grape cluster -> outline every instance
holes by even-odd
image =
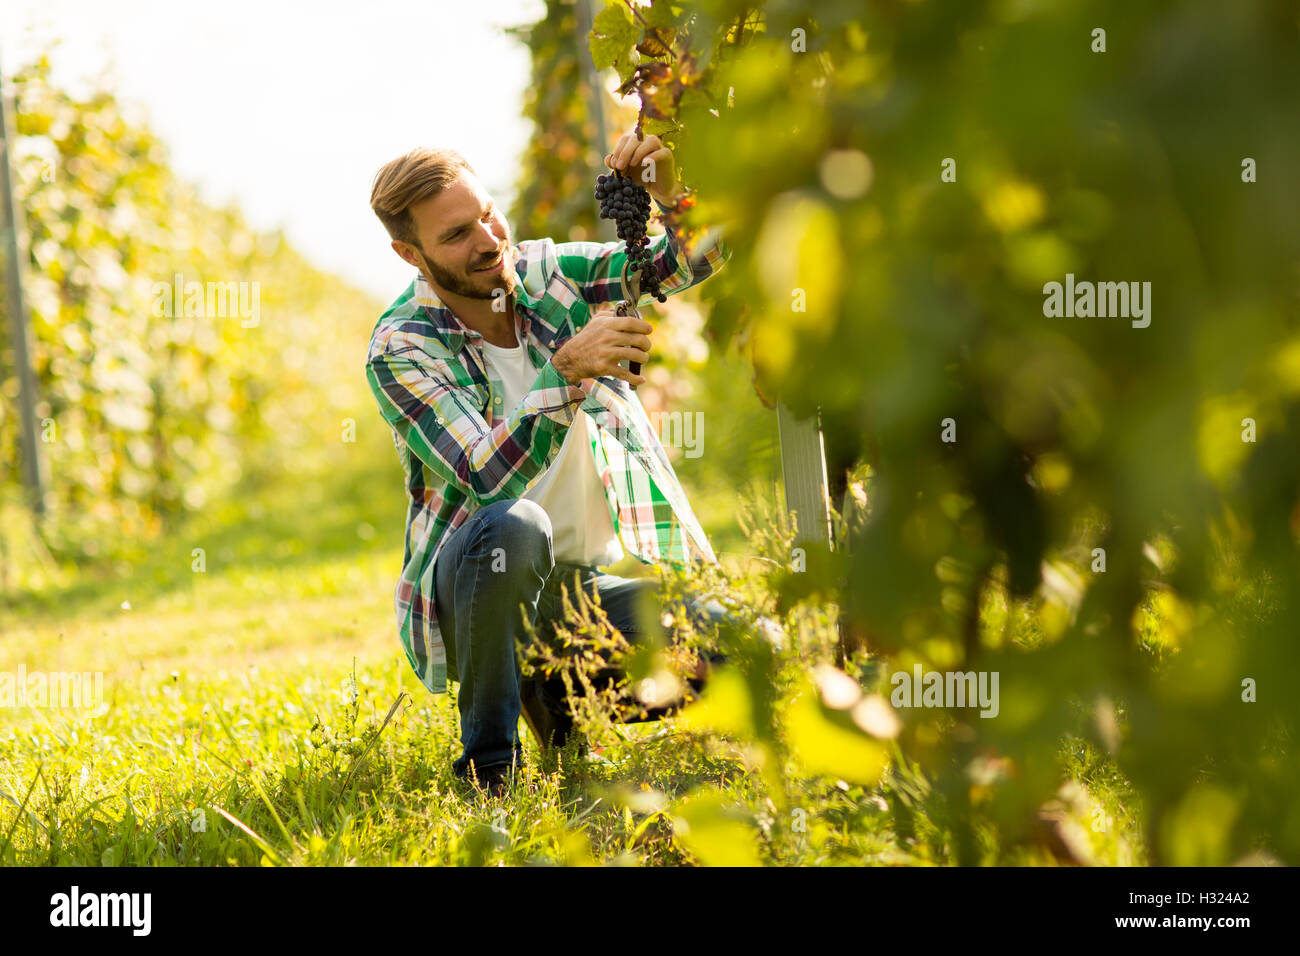
[[[633,269],[641,272],[640,290],[664,303],[667,296],[660,292],[660,280],[653,266],[646,229],[651,210],[649,193],[641,186],[617,172],[598,176],[595,194],[600,204],[600,217],[617,221],[617,236],[626,242],[627,255]]]

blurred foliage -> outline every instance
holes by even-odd
[[[38,409],[51,480],[47,496],[51,516],[41,530],[55,558],[78,559],[145,547],[174,517],[199,508],[234,486],[275,470],[301,471],[344,454],[344,419],[367,413],[364,381],[356,372],[378,305],[340,281],[313,268],[278,234],[258,234],[233,209],[214,209],[171,172],[163,144],[104,91],[78,101],[51,84],[48,58],[43,58],[12,77],[17,105],[16,200],[25,208],[29,251],[27,293],[34,331],[34,362],[41,401]],[[8,493],[17,482],[16,372],[6,346],[0,384],[0,487]],[[244,311],[207,294],[207,283],[245,283]],[[187,308],[185,283],[203,283],[203,301]],[[154,287],[171,286],[180,274],[179,310]]]
[[[761,392],[804,413],[820,409],[833,462],[870,462],[857,487],[868,512],[816,572],[773,576],[787,603],[842,581],[851,647],[893,667],[999,671],[1003,704],[998,719],[971,719],[971,711],[907,711],[899,742],[955,813],[958,861],[977,861],[982,831],[1023,835],[1060,784],[1062,737],[1079,730],[1134,782],[1155,862],[1227,863],[1261,847],[1292,863],[1300,859],[1300,763],[1293,753],[1300,703],[1286,683],[1300,671],[1300,649],[1288,631],[1296,610],[1300,514],[1300,332],[1296,320],[1300,257],[1297,100],[1300,93],[1300,16],[1288,0],[1162,2],[987,0],[962,4],[704,0],[693,4],[610,2],[597,17],[590,48],[639,97],[644,128],[664,134],[700,198],[693,224],[724,224],[737,257],[708,287],[710,335],[749,352]],[[1118,318],[1046,317],[1044,285],[1072,274],[1080,281],[1151,282],[1149,328]],[[888,667],[859,675],[886,693]],[[1242,174],[1247,157],[1257,165],[1257,182]]]

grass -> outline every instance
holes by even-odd
[[[783,767],[783,792],[752,746],[684,726],[680,718],[642,724],[591,723],[591,754],[569,750],[544,764],[529,737],[521,780],[502,798],[483,797],[452,777],[451,763],[459,753],[459,723],[452,695],[432,696],[419,685],[399,649],[392,619],[392,590],[401,561],[399,474],[391,447],[376,445],[319,480],[258,481],[137,553],[133,561],[67,575],[61,586],[11,597],[0,610],[0,670],[103,672],[103,701],[97,709],[0,707],[0,865],[236,865],[569,864],[662,865],[727,861],[787,864],[946,864],[954,861],[954,830],[940,794],[901,760],[881,783],[871,786],[800,772],[783,751],[768,754]],[[1122,809],[1123,785],[1095,755],[1075,747],[1073,775],[1089,798],[1065,811],[1081,827],[1095,800],[1118,822],[1088,849],[1101,862],[1141,862],[1134,822]],[[786,622],[797,639],[777,662],[784,681],[794,680],[828,646],[831,617],[814,613]],[[996,834],[984,834],[983,861],[1058,862],[1046,842],[999,846]],[[728,527],[717,550],[738,553],[754,546]]]

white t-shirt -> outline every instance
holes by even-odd
[[[553,553],[556,561],[599,566],[615,563],[625,555],[611,520],[604,490],[590,448],[589,417],[579,408],[567,431],[559,452],[548,468],[522,496],[540,504],[550,517],[553,531]],[[520,403],[538,377],[539,371],[533,367],[526,348],[520,345],[507,349],[482,341],[485,362],[502,384],[501,404],[496,407],[497,417],[507,417]]]

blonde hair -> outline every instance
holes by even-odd
[[[372,186],[371,207],[392,238],[420,247],[413,218],[410,213],[411,206],[439,194],[459,178],[462,169],[473,174],[473,169],[461,155],[452,149],[422,148],[415,149],[383,166],[376,175]]]

